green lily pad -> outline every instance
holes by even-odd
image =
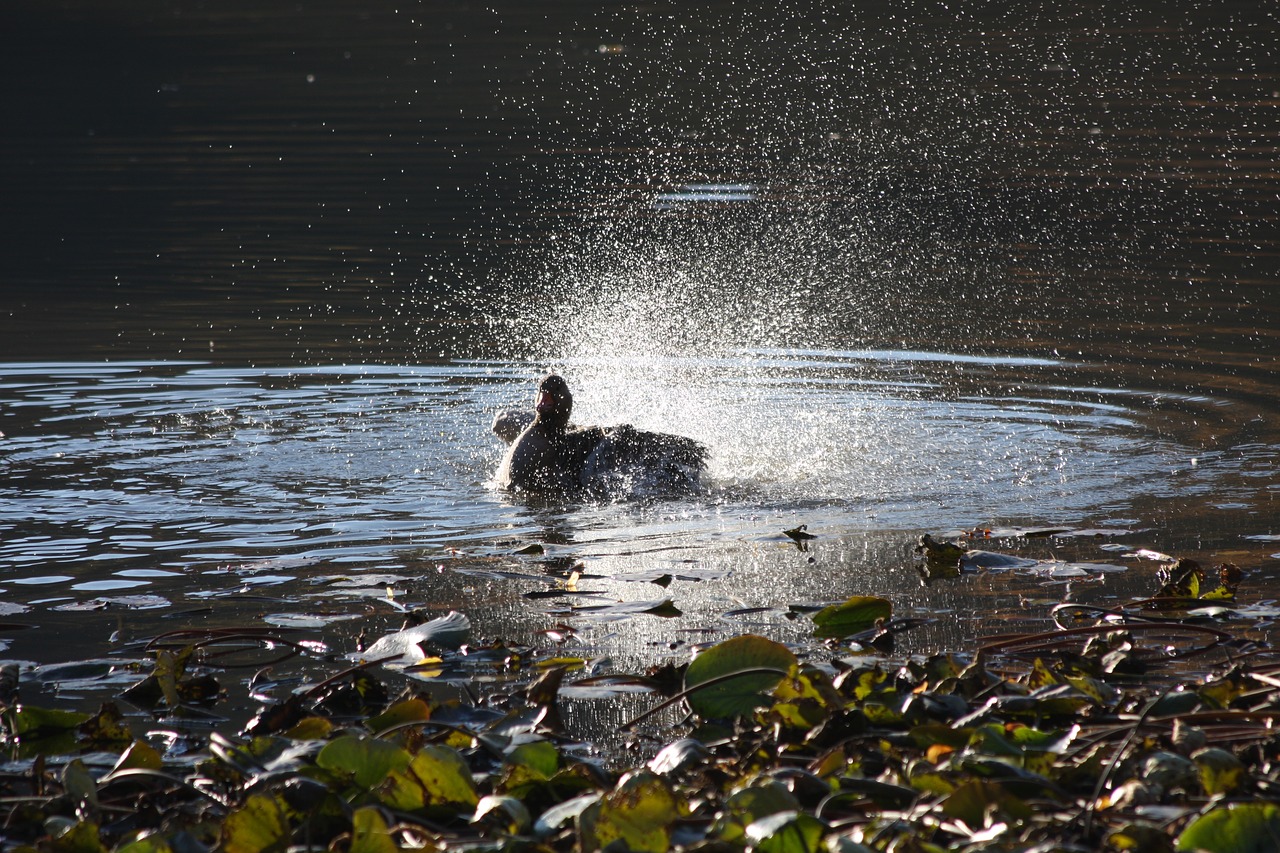
[[[821,638],[836,638],[845,637],[875,627],[877,622],[889,619],[892,613],[892,603],[886,599],[874,596],[854,596],[841,603],[824,608],[812,617],[816,627],[815,635]]]
[[[399,849],[392,836],[380,810],[375,807],[368,806],[356,810],[352,815],[352,832],[349,853],[395,853]]]
[[[290,836],[290,828],[285,804],[278,795],[254,794],[249,796],[241,807],[227,816],[222,826],[222,849],[228,853],[262,853],[266,851],[283,851],[287,849]]]
[[[374,738],[346,735],[336,739],[325,746],[316,757],[316,762],[320,767],[333,771],[350,775],[357,786],[367,790],[382,782],[391,772],[404,769],[410,763],[411,757],[407,751],[392,743]]]
[[[1266,853],[1280,848],[1280,807],[1274,803],[1239,803],[1210,811],[1195,820],[1178,836],[1175,849],[1179,851],[1205,851],[1209,853]]]
[[[670,849],[670,827],[681,815],[681,804],[663,779],[647,771],[625,775],[613,791],[583,811],[579,818],[581,849],[601,850],[605,848],[662,853]]]
[[[687,669],[684,682],[686,690],[716,679],[725,679],[690,693],[687,700],[693,711],[705,718],[740,717],[770,703],[766,693],[774,688],[787,672],[797,665],[797,658],[787,647],[775,641],[756,635],[743,635],[720,643],[705,651],[692,661]],[[739,678],[727,677],[738,672],[744,672]],[[746,670],[767,670],[750,672]]]
[[[780,812],[763,818],[746,827],[746,835],[754,849],[763,853],[816,853],[820,848],[820,842],[828,827],[823,821],[805,812]]]

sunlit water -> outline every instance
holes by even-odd
[[[684,618],[634,617],[604,630],[580,623],[587,651],[641,663],[688,631],[741,631],[754,623],[723,616],[742,607],[766,607],[775,632],[803,637],[782,615],[790,604],[833,600],[852,594],[888,594],[903,613],[942,617],[919,641],[959,644],[1017,613],[1044,580],[1031,576],[922,586],[910,550],[919,533],[1005,525],[1110,528],[1109,541],[1159,545],[1184,535],[1206,500],[1233,508],[1240,521],[1229,537],[1272,532],[1255,510],[1273,487],[1270,449],[1239,447],[1208,453],[1166,426],[1167,412],[1140,390],[1085,388],[1089,366],[1060,359],[958,357],[925,351],[758,351],[705,360],[565,361],[555,366],[574,384],[578,422],[624,422],[691,435],[713,448],[704,491],[684,498],[541,507],[494,489],[488,481],[502,449],[487,427],[497,408],[528,403],[542,364],[470,360],[433,365],[261,369],[192,363],[9,364],[3,370],[5,480],[0,493],[0,585],[9,617],[46,627],[79,625],[75,633],[30,631],[42,660],[93,656],[166,629],[219,622],[324,631],[335,650],[352,651],[355,632],[394,628],[402,605],[469,611],[481,636],[511,636],[523,642],[569,617],[519,596],[554,585],[576,561],[603,601],[672,598]],[[801,523],[819,537],[802,553],[781,532]],[[686,574],[669,589],[627,580],[648,572]],[[1058,553],[1106,562],[1109,554],[1059,540]],[[1199,399],[1182,402],[1208,415],[1230,400]],[[1188,516],[1170,527],[1162,509],[1173,502]],[[533,542],[547,548],[543,557],[516,553]]]

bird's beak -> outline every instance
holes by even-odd
[[[544,391],[540,391],[536,401],[535,407],[538,412],[549,411],[555,409],[555,398],[548,392]]]

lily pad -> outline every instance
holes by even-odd
[[[1193,821],[1177,838],[1176,851],[1205,851],[1209,853],[1268,853],[1280,847],[1280,806],[1274,803],[1240,803],[1214,809]]]
[[[686,691],[713,680],[725,679],[703,689],[692,691],[688,697],[689,704],[695,713],[708,718],[728,718],[748,715],[757,708],[769,704],[765,692],[772,690],[790,669],[797,665],[797,658],[786,646],[767,638],[755,635],[743,635],[720,643],[703,652],[691,662],[686,672],[684,682]],[[739,677],[729,677],[738,672],[744,673]]]
[[[579,818],[579,830],[582,849],[600,850],[604,848],[662,853],[670,849],[670,828],[681,814],[681,804],[662,778],[647,772],[638,772],[622,777],[615,790],[583,811]]]
[[[222,825],[222,849],[231,853],[253,853],[269,850],[284,850],[287,846],[290,834],[286,805],[280,797],[272,794],[254,794],[247,799],[243,806],[227,816]]]
[[[886,599],[874,596],[854,596],[841,603],[824,608],[812,617],[816,627],[815,634],[821,638],[835,638],[846,637],[875,627],[877,623],[889,619],[892,614],[892,603]]]

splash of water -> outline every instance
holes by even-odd
[[[960,344],[963,333],[931,338],[928,329],[947,331],[956,312],[939,293],[966,292],[975,278],[973,258],[939,273],[936,258],[955,248],[923,243],[938,253],[921,261],[920,241],[903,251],[901,236],[808,213],[783,218],[764,206],[734,217],[712,209],[703,218],[639,226],[618,224],[584,233],[571,249],[545,255],[531,285],[503,289],[509,296],[494,312],[496,344],[532,362],[531,374],[548,368],[564,374],[574,389],[578,423],[620,423],[688,435],[712,447],[711,483],[730,492],[746,489],[758,499],[785,503],[983,503],[994,490],[1001,504],[1058,499],[1079,473],[1105,469],[1108,451],[1083,451],[1079,434],[1096,430],[1096,423],[1066,400],[995,400],[980,385],[999,372],[1007,378],[1019,371],[1056,369],[1057,361],[948,357],[927,345]]]

